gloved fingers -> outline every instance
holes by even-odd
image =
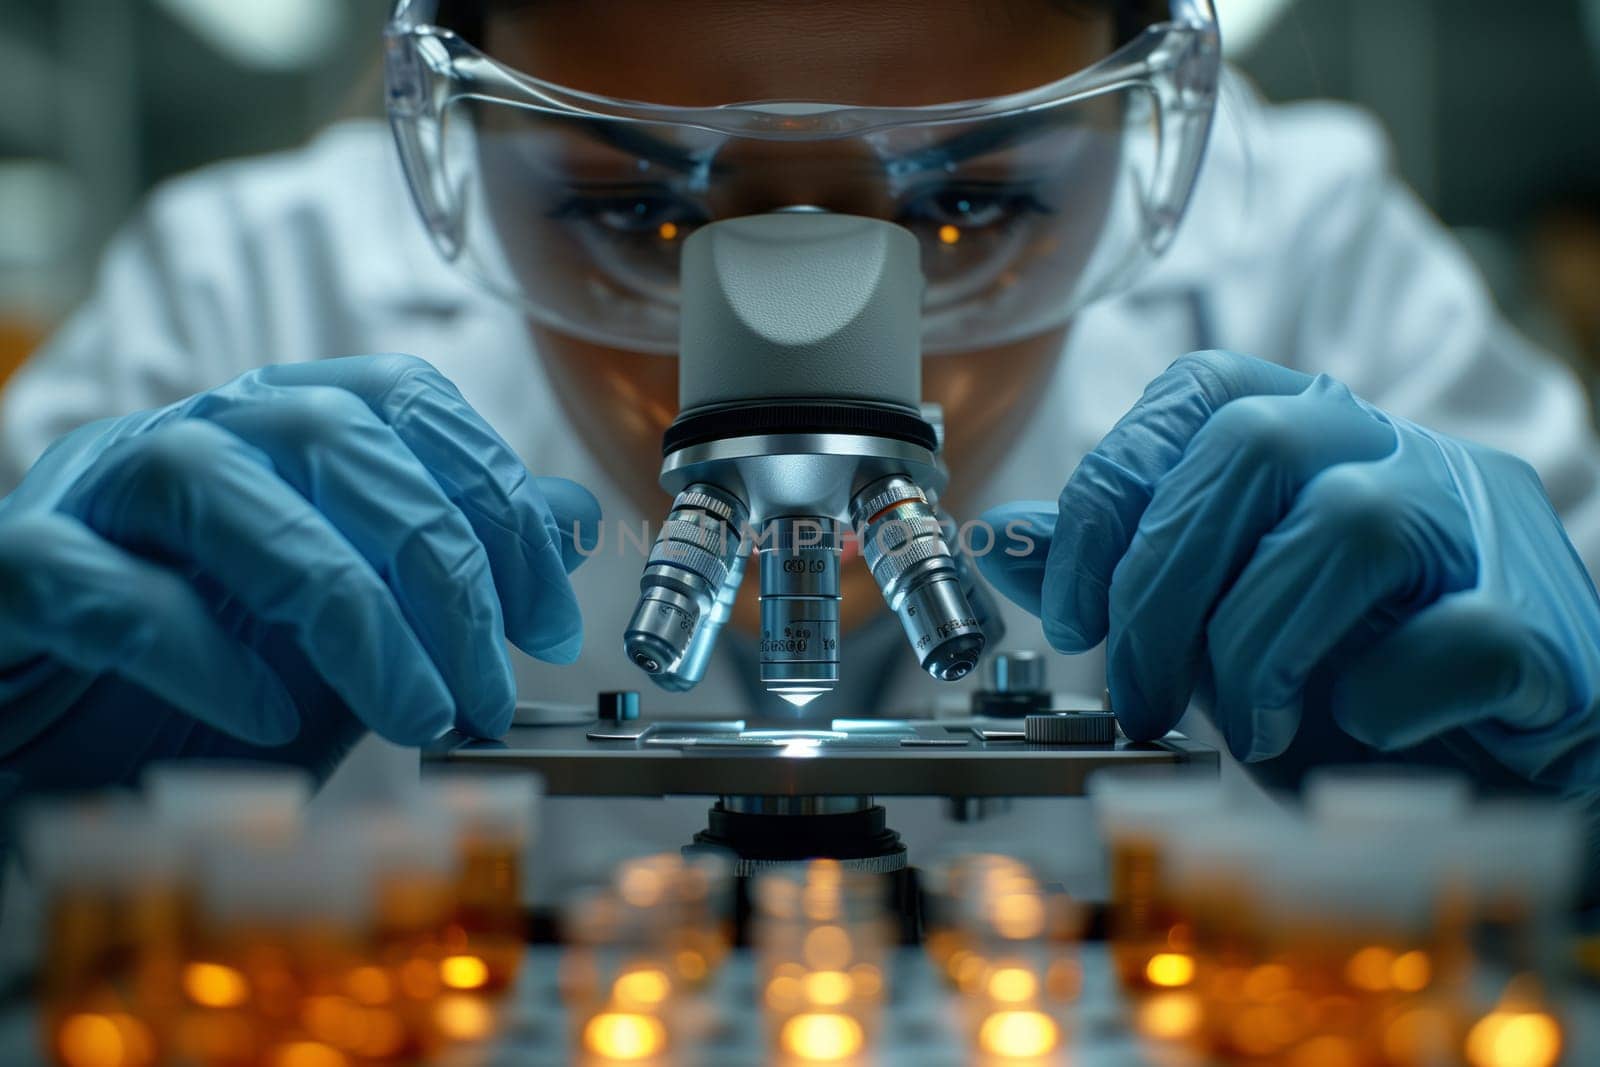
[[[515,683],[504,640],[504,625],[488,557],[472,526],[391,428],[352,393],[331,387],[263,387],[247,402],[219,401],[209,410],[196,411],[269,456],[276,472],[321,512],[387,583],[408,624],[428,653],[454,697],[458,727],[479,736],[498,737],[509,727],[515,704]]]
[[[358,357],[265,367],[235,384],[248,390],[251,379],[274,386],[326,385],[344,389],[359,397],[398,434],[469,520],[486,550],[499,593],[508,637],[522,649],[549,662],[572,662],[582,648],[582,619],[567,573],[583,559],[567,542],[576,524],[588,544],[593,542],[600,516],[598,504],[584,491],[564,481],[556,491],[562,510],[554,509],[545,492],[553,482],[532,479],[517,454],[464,399],[452,383],[425,361],[407,355]]]
[[[1445,596],[1360,654],[1341,673],[1332,691],[1333,716],[1342,729],[1358,740],[1382,751],[1402,749],[1459,728],[1499,722],[1517,730],[1536,732],[1563,722],[1574,696],[1563,661],[1553,644],[1508,606],[1474,589]],[[1536,775],[1538,766],[1515,766],[1523,774]],[[1495,754],[1502,759],[1515,755],[1503,748]],[[1532,757],[1541,762],[1548,752]],[[1509,749],[1517,739],[1507,736]]]
[[[296,736],[300,721],[290,694],[262,660],[219,627],[202,598],[182,577],[112,545],[72,517],[38,512],[8,520],[0,537],[0,622],[0,665],[13,666],[43,655],[89,674],[115,673],[190,716],[249,744],[282,746]]]
[[[269,459],[222,428],[204,420],[183,418],[109,448],[62,500],[62,509],[132,552],[199,571],[262,624],[286,626],[329,685],[359,718],[391,741],[414,745],[428,742],[453,725],[450,692],[381,577],[320,513],[273,472]]]
[[[1287,514],[1303,486],[1321,471],[1335,464],[1377,459],[1393,451],[1397,439],[1392,427],[1374,416],[1337,383],[1321,378],[1299,396],[1250,396],[1225,405],[1195,433],[1184,456],[1155,489],[1127,551],[1113,573],[1109,594],[1108,685],[1123,728],[1132,739],[1158,738],[1174,726],[1186,709],[1204,657],[1206,623],[1265,535]],[[1053,607],[1051,584],[1046,580],[1045,603]]]
[[[1076,468],[1059,497],[1059,516],[1044,578],[1045,635],[1062,652],[1086,652],[1106,637],[1109,629],[1109,592],[1116,567],[1126,553],[1157,484],[1180,462],[1191,440],[1216,412],[1238,398],[1255,395],[1290,396],[1304,391],[1313,380],[1300,372],[1231,352],[1198,352],[1180,358],[1147,387],[1142,397]]]
[[[1431,603],[1443,592],[1471,587],[1476,567],[1467,518],[1436,455],[1406,445],[1378,462],[1338,464],[1311,478],[1280,525],[1261,539],[1247,565],[1218,605],[1206,629],[1206,644],[1217,685],[1211,713],[1236,758],[1253,762],[1282,756],[1299,730],[1304,690],[1311,674],[1362,621],[1385,625],[1417,604]]]
[[[598,502],[591,492],[579,483],[561,477],[536,477],[532,479],[533,488],[541,495],[549,513],[553,540],[557,538],[564,568],[569,575],[596,551],[601,513]]]
[[[528,556],[524,562],[525,585],[512,591],[513,605],[506,608],[508,620],[515,613],[520,647],[547,662],[562,664],[574,662],[581,652],[583,633],[581,612],[568,576],[586,558],[580,546],[586,546],[591,555],[596,548],[601,514],[599,504],[586,488],[569,480],[552,476],[526,479],[513,494],[521,512],[541,515],[553,551],[546,549]],[[526,536],[518,535],[514,544],[507,544],[506,555],[527,542]]]
[[[1019,501],[995,507],[984,513],[978,521],[990,531],[990,550],[975,556],[980,572],[995,589],[1036,617],[1042,614],[1041,596],[1046,560],[1057,519],[1056,503],[1047,501]]]

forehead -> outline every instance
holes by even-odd
[[[766,99],[808,100],[884,106],[911,106],[1001,95],[1052,82],[1109,54],[1115,37],[1106,4],[1063,0],[609,0],[540,0],[512,5],[489,20],[485,44],[489,52],[504,63],[551,82],[603,95],[683,106],[706,106]]]

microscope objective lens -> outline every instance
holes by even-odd
[[[894,475],[874,481],[857,493],[851,509],[864,557],[890,608],[897,614],[924,671],[940,681],[959,681],[974,670],[987,642],[979,619],[963,590],[962,578],[938,517],[922,489],[904,475]]]
[[[678,692],[692,687],[703,674],[716,635],[727,618],[743,572],[740,541],[748,510],[737,497],[713,486],[696,483],[678,495],[654,545],[640,584],[640,596],[624,637],[625,655],[663,688]]]
[[[822,693],[834,689],[839,677],[839,574],[841,546],[838,525],[833,519],[811,516],[773,518],[762,528],[755,550],[760,556],[761,679],[765,687],[800,709]]]

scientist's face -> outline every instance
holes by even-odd
[[[911,106],[1003,95],[1046,84],[1110,54],[1115,42],[1108,5],[1057,0],[673,0],[609,0],[602,4],[565,0],[510,5],[486,26],[486,49],[503,63],[565,86],[603,95],[681,106],[708,106],[761,99],[826,100],[866,105]],[[536,325],[538,345],[561,399],[611,475],[642,505],[653,511],[665,502],[657,483],[661,434],[676,414],[676,360],[600,347]],[[962,485],[979,482],[1014,441],[1061,349],[1061,330],[1004,348],[940,355],[924,361],[925,398],[944,404],[948,432],[946,452],[954,476],[949,501],[959,509]],[[738,198],[718,214],[743,214],[799,203],[894,219],[894,204],[848,176],[861,163],[824,144],[750,145],[760,158],[741,158]]]

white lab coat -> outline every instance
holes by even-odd
[[[1262,108],[1239,91],[1228,95],[1188,220],[1169,254],[1136,288],[1079,315],[1045,399],[1009,457],[983,486],[964,488],[975,509],[1017,498],[1054,498],[1079,459],[1175,357],[1199,347],[1224,347],[1336,377],[1377,406],[1442,431],[1515,452],[1535,465],[1592,573],[1600,563],[1600,457],[1583,394],[1569,372],[1521,340],[1505,325],[1464,253],[1390,173],[1384,138],[1369,117],[1330,103]],[[88,420],[164,404],[264,364],[387,351],[413,352],[435,363],[538,473],[568,476],[592,488],[610,520],[650,522],[601,471],[555,400],[518,311],[481,293],[440,260],[415,216],[385,127],[369,123],[335,126],[301,151],[212,167],[164,186],[110,247],[93,296],[0,395],[0,492],[9,490],[51,439]],[[520,686],[544,699],[589,701],[596,690],[635,686],[639,681],[620,655],[620,635],[638,587],[628,567],[588,565],[575,576],[588,638],[577,665],[557,669],[517,656]],[[612,836],[643,835],[663,844],[696,828],[703,803],[654,804],[649,815],[591,803],[589,816],[610,819]],[[724,657],[691,695],[644,694],[652,711],[723,715],[741,710],[744,689]],[[1051,656],[1054,685],[1094,699],[1104,684],[1099,651],[1081,657]],[[879,711],[930,702],[937,688],[905,654],[891,658],[895,678]],[[1045,648],[1036,623],[1007,606],[1011,646]]]

